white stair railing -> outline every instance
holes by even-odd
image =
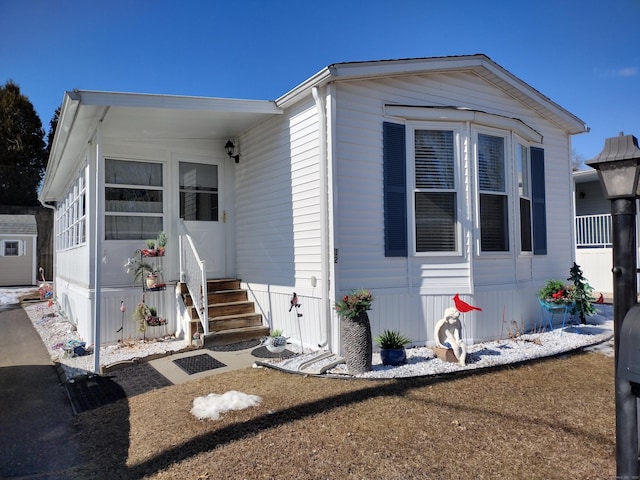
[[[189,293],[191,297],[204,331],[204,336],[209,334],[207,289],[206,266],[205,261],[200,259],[193,241],[186,228],[183,221],[180,221],[181,227],[181,232],[179,236],[180,260],[180,275],[181,281],[185,282]]]
[[[576,232],[576,245],[578,248],[591,247],[611,247],[611,214],[599,214],[597,215],[592,215],[576,216],[575,220]]]

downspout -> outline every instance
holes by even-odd
[[[330,257],[328,249],[330,248],[329,236],[328,187],[327,155],[326,114],[324,99],[320,97],[318,86],[313,86],[312,91],[313,97],[318,110],[319,164],[319,183],[320,205],[320,228],[321,234],[320,238],[321,260],[321,284],[320,292],[322,309],[325,320],[325,338],[318,346],[322,348],[326,346],[331,351],[331,322],[332,314],[329,295],[329,261]]]
[[[56,282],[55,281],[54,271],[55,271],[57,251],[56,247],[55,224],[55,219],[56,205],[50,205],[40,199],[39,200],[41,205],[46,208],[51,209],[53,212],[54,238],[52,252],[53,256],[52,261],[52,267],[51,278],[55,287]],[[36,284],[37,286],[37,281]]]
[[[102,170],[102,144],[101,127],[99,123],[96,129],[95,162],[96,167],[95,176],[95,205],[94,220],[95,224],[94,235],[94,286],[95,296],[93,304],[94,332],[94,372],[99,374],[100,368],[100,353],[101,341],[100,337],[101,319],[100,313],[101,311],[101,254],[103,230],[102,219],[102,203],[103,190],[101,187],[102,178],[101,174]]]

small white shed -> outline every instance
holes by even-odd
[[[37,223],[34,215],[0,215],[0,286],[36,285],[37,281],[36,269],[37,257],[36,247],[37,243]]]

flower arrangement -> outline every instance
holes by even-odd
[[[127,261],[124,266],[127,274],[133,274],[135,283],[142,281],[145,277],[154,278],[151,286],[148,281],[146,285],[150,288],[153,286],[158,286],[157,279],[162,272],[162,268],[158,265],[154,266],[141,260],[135,253],[134,256],[127,259]]]
[[[365,312],[370,309],[374,298],[370,292],[363,289],[351,291],[352,294],[344,295],[342,299],[337,301],[335,305],[335,309],[340,317],[352,319]]]
[[[564,282],[560,280],[547,280],[543,288],[538,293],[538,298],[542,301],[549,304],[568,304],[573,303],[572,288],[564,284]]]
[[[166,232],[162,231],[157,234],[156,239],[147,239],[146,242],[147,249],[141,249],[141,252],[144,257],[149,257],[164,256],[166,243],[167,243],[167,237]]]

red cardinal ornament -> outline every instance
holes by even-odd
[[[465,313],[473,310],[482,311],[482,309],[478,307],[472,306],[460,299],[459,294],[456,294],[453,298],[454,303],[457,310],[462,313]]]

